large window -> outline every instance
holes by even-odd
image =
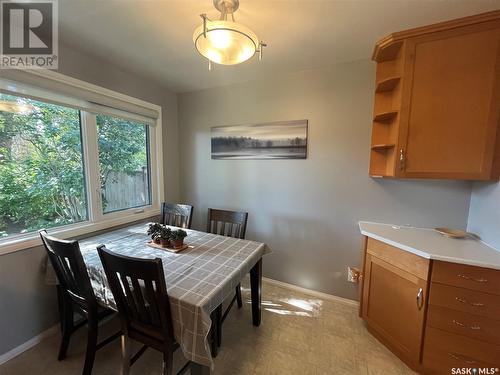
[[[66,96],[35,88],[29,93],[29,85],[12,86],[11,81],[0,81],[0,112],[0,254],[10,246],[13,250],[36,244],[38,229],[49,228],[51,233],[58,233],[68,237],[148,217],[157,214],[161,197],[161,159],[156,155],[161,154],[161,127],[155,126],[159,120],[148,116],[159,112],[159,107],[128,97],[92,86],[88,92],[93,95],[97,92],[107,99],[103,104]],[[68,81],[81,92],[80,82]],[[133,111],[127,112],[128,99]],[[110,103],[118,103],[118,108],[111,107]]]
[[[78,110],[56,105],[0,93],[0,237],[5,237],[46,227],[52,227],[88,220],[83,162],[80,114]]]
[[[103,212],[106,213],[150,204],[148,153],[148,126],[140,123],[106,115],[97,115],[97,123],[101,187]]]

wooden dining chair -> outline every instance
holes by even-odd
[[[66,356],[71,336],[76,330],[86,324],[88,329],[87,340],[87,346],[83,371],[83,375],[91,375],[96,351],[119,337],[121,333],[119,332],[98,343],[98,321],[114,313],[112,310],[104,308],[98,305],[84,261],[77,241],[69,241],[58,239],[47,234],[46,230],[41,230],[39,233],[59,282],[60,315],[62,330],[62,337],[58,357],[59,361],[63,360]],[[74,321],[74,315],[75,311],[85,319],[75,325]]]
[[[112,293],[114,297],[120,317],[122,329],[122,375],[129,374],[131,365],[141,356],[148,347],[155,349],[163,353],[163,375],[172,375],[173,353],[179,346],[174,337],[170,306],[161,259],[142,259],[119,255],[108,250],[103,244],[97,248]],[[129,339],[140,342],[144,345],[136,354],[131,357]],[[188,361],[177,374],[182,374],[190,368],[191,362]]]
[[[236,238],[243,239],[245,238],[248,216],[248,212],[240,212],[208,208],[207,228],[207,232],[220,235]],[[222,322],[225,320],[235,301],[237,302],[238,308],[242,308],[241,284],[238,284],[236,288],[235,294],[226,310],[222,313],[222,305],[217,308],[213,314],[219,319],[216,330],[214,330],[217,336],[216,338],[217,346],[221,346],[222,334]],[[216,348],[212,348],[212,352],[216,352]]]
[[[193,206],[185,204],[178,204],[163,202],[161,206],[161,224],[175,226],[187,229],[191,228],[192,219],[193,211]]]

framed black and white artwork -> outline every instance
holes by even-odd
[[[211,128],[211,159],[307,159],[307,153],[308,120],[294,120],[259,124],[245,125],[220,126]]]

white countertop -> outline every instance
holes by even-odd
[[[368,222],[359,222],[360,231],[364,235],[415,254],[425,258],[430,259],[477,266],[496,269],[500,269],[500,252],[478,240],[472,239],[453,239],[440,234],[433,229],[427,228],[420,228]]]

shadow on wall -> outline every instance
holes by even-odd
[[[1,319],[0,324],[0,354],[5,353],[23,343],[52,326],[59,320],[58,314],[56,292],[55,286],[45,285],[45,251],[41,246],[23,251],[19,251],[1,256],[0,269],[0,293],[1,297],[0,310]],[[21,326],[13,323],[13,322],[22,322]]]
[[[408,225],[424,227],[446,226],[465,229],[467,222],[467,215],[470,199],[469,193],[473,183],[468,181],[444,180],[392,179],[371,179],[371,189],[377,189],[378,203],[379,207],[387,207],[383,209],[373,209],[373,204],[370,200],[375,195],[368,195],[360,197],[361,209],[356,217],[356,221],[372,221],[383,222],[391,224]],[[464,196],[469,198],[464,200]]]
[[[351,286],[345,284],[347,273],[345,268],[346,264],[358,265],[361,261],[360,253],[352,253],[343,251],[345,247],[341,237],[328,221],[314,217],[305,218],[294,217],[290,214],[281,216],[270,215],[269,222],[265,223],[264,218],[255,225],[249,228],[248,238],[253,238],[254,228],[258,230],[259,235],[256,240],[267,243],[273,252],[266,257],[264,264],[264,275],[269,275],[278,280],[314,290],[332,293],[332,290],[325,290],[324,285],[336,285],[333,289],[344,290],[346,296]],[[356,286],[352,285],[353,291],[356,290]]]

